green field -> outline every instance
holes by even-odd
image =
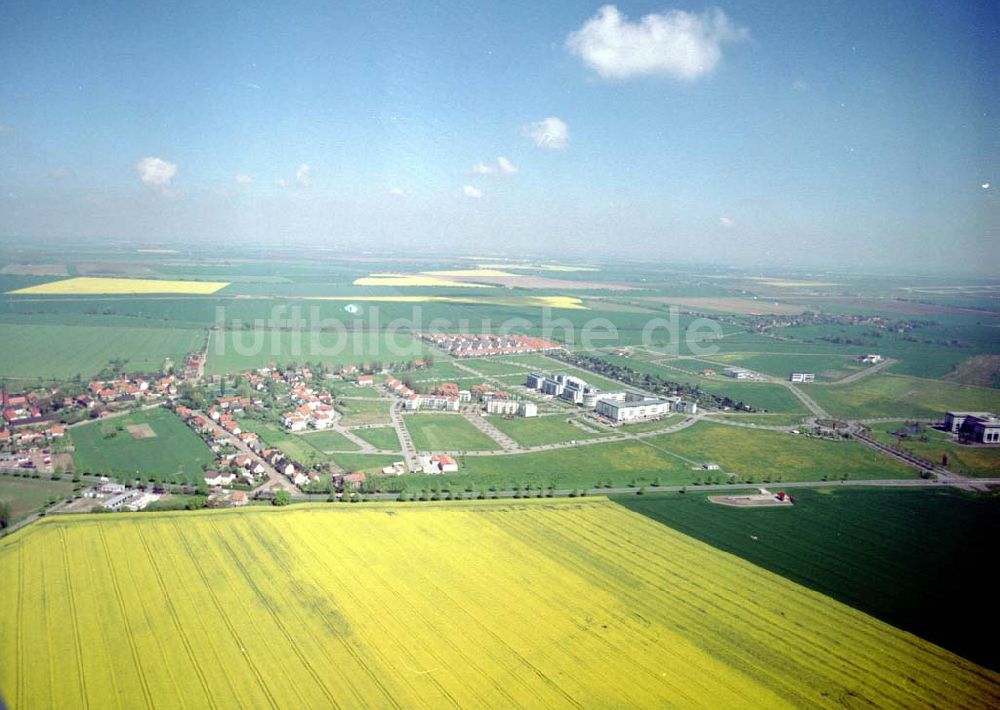
[[[35,479],[2,475],[0,479],[0,502],[8,502],[11,507],[11,523],[16,522],[39,510],[50,498],[64,499],[72,493],[74,485],[68,481],[53,481],[47,476]]]
[[[506,418],[499,416],[489,416],[488,421],[523,447],[532,447],[541,445],[593,438],[601,435],[589,429],[584,430],[570,422],[565,416],[559,415],[525,418]],[[605,432],[605,436],[612,432]]]
[[[355,435],[371,444],[377,448],[383,450],[390,450],[395,451],[400,450],[400,443],[394,427],[388,426],[383,427],[365,428],[360,428],[352,430]]]
[[[934,463],[941,463],[943,454],[947,454],[949,470],[964,475],[986,477],[1000,477],[1000,448],[962,445],[955,442],[951,434],[923,426],[919,431],[911,431],[911,436],[898,440],[903,449]],[[871,427],[871,433],[875,438],[893,445],[897,444],[897,437],[892,436],[892,432],[909,430],[902,422],[876,424]],[[928,441],[921,441],[921,437],[926,437]]]
[[[636,441],[623,441],[572,447],[549,451],[493,456],[464,456],[459,459],[460,471],[443,477],[412,475],[405,477],[413,483],[408,488],[415,489],[427,485],[449,484],[460,488],[468,486],[480,491],[492,486],[507,491],[515,485],[554,486],[560,489],[593,488],[600,482],[611,481],[616,485],[626,485],[633,480],[648,484],[656,477],[664,485],[685,485],[694,482],[695,474],[688,465],[664,452]]]
[[[703,422],[678,432],[635,440],[625,440],[519,454],[463,456],[459,459],[460,471],[445,477],[448,483],[480,489],[490,486],[507,489],[516,484],[554,485],[559,489],[590,488],[608,480],[615,486],[658,484],[668,486],[691,485],[710,478],[722,482],[729,480],[724,471],[739,473],[739,480],[822,480],[823,476],[839,478],[846,473],[851,480],[913,478],[916,471],[854,442],[831,442],[777,432],[752,430]],[[699,468],[701,463],[718,463],[723,471],[706,471]],[[422,476],[413,475],[416,487],[427,485]]]
[[[340,423],[348,427],[360,425],[387,424],[391,422],[389,413],[390,403],[384,399],[372,400],[339,400],[336,404],[336,409],[342,416]]]
[[[371,474],[380,473],[382,468],[401,460],[401,455],[337,453],[330,456],[335,462],[348,472],[363,472]]]
[[[0,323],[0,378],[21,379],[70,379],[78,374],[85,379],[93,376],[114,360],[125,361],[124,368],[127,372],[161,372],[166,358],[171,358],[177,366],[183,366],[185,355],[203,347],[205,333],[201,330],[152,327],[125,327],[70,325],[29,325]]]
[[[325,331],[302,331],[270,330],[236,331],[227,330],[213,332],[206,365],[206,375],[233,373],[265,366],[271,363],[279,365],[317,363],[328,366],[385,364],[410,361],[424,355],[423,345],[411,335],[404,333],[390,335],[382,332],[360,331],[343,334]]]
[[[381,393],[374,386],[360,386],[349,383],[336,383],[331,386],[332,393],[337,397],[341,397],[373,399],[381,397]]]
[[[329,430],[317,431],[298,435],[297,438],[302,440],[310,445],[314,448],[320,451],[351,451],[358,450],[358,445],[337,431]]]
[[[720,465],[723,470],[737,474],[742,481],[751,476],[756,480],[821,480],[823,476],[838,478],[846,475],[853,480],[911,478],[917,475],[913,469],[853,441],[828,441],[780,432],[721,425],[705,421],[675,433],[652,437],[646,441],[700,463],[712,462]]]
[[[297,462],[308,466],[321,464],[329,459],[324,450],[342,449],[350,451],[358,448],[355,444],[338,433],[333,431],[293,434],[277,424],[242,418],[239,422],[241,429],[255,432],[266,446],[280,449],[284,455]],[[339,444],[339,446],[327,446],[327,444]]]
[[[832,415],[849,418],[900,417],[943,417],[944,412],[951,410],[994,411],[1000,410],[1000,390],[910,377],[879,374],[846,386],[815,386],[807,388],[809,395]]]
[[[71,427],[68,431],[75,449],[74,458],[76,469],[81,472],[113,476],[163,476],[169,481],[199,482],[203,477],[203,465],[211,465],[215,460],[213,454],[202,440],[172,412],[161,408],[157,408]],[[156,435],[146,438],[138,438],[129,430],[129,426],[141,427],[145,424]]]
[[[792,372],[805,372],[814,373],[818,381],[829,380],[837,380],[867,367],[856,360],[855,356],[832,354],[743,353],[731,353],[714,356],[713,360],[742,367],[780,378],[787,379]]]
[[[459,361],[464,365],[473,369],[485,375],[494,376],[517,374],[523,373],[523,377],[528,374],[528,370],[524,370],[520,367],[510,364],[499,358],[472,358]]]
[[[779,413],[753,414],[731,413],[729,414],[718,414],[713,416],[718,420],[763,426],[796,426],[802,424],[805,417],[801,415]]]
[[[457,378],[467,378],[473,375],[470,373],[457,367],[452,361],[441,359],[441,356],[436,356],[437,358],[433,365],[425,368],[405,373],[397,373],[400,375],[407,375],[416,381],[429,380],[433,380],[448,381]]]
[[[673,494],[619,497],[618,502],[678,530],[841,601],[989,667],[1000,669],[1000,654],[996,641],[1000,628],[992,607],[995,601],[992,561],[1000,541],[1000,498],[933,490],[795,489],[796,504],[791,508],[741,509],[712,504],[703,493]],[[952,612],[958,607],[966,612],[963,617]]]
[[[487,436],[460,415],[454,414],[416,414],[404,417],[404,421],[412,439],[414,447],[420,451],[474,451],[499,449],[500,445]]]
[[[696,373],[705,367],[721,372],[723,367],[713,363],[691,360],[671,360],[669,364],[683,368],[684,372],[635,357],[627,358],[602,353],[601,357],[617,364],[629,367],[643,374],[658,375],[668,380],[694,385],[711,394],[729,397],[735,401],[741,401],[760,409],[772,412],[808,415],[809,411],[785,386],[775,383],[738,381],[720,374],[712,376],[702,376]]]
[[[672,414],[658,420],[632,423],[623,425],[619,431],[632,434],[656,431],[667,428],[679,423],[685,419],[687,415],[677,414]]]

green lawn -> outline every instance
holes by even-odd
[[[991,668],[1000,670],[1000,652],[996,643],[1000,625],[991,610],[995,595],[991,564],[1000,541],[1000,498],[932,490],[836,489],[792,490],[797,504],[789,508],[737,509],[710,503],[704,494],[694,493],[618,497],[617,502],[687,534],[850,605]],[[963,621],[947,611],[957,606],[973,614]]]
[[[589,430],[584,430],[570,422],[566,416],[558,415],[527,418],[516,417],[507,419],[500,416],[492,415],[486,419],[498,429],[509,436],[520,445],[528,447],[554,443],[593,438],[600,434]]]
[[[341,448],[332,446],[326,447],[326,443],[341,443],[344,450],[356,450],[358,447],[340,434],[332,431],[301,434],[293,434],[278,424],[242,418],[239,422],[241,429],[256,432],[266,446],[280,449],[287,457],[301,464],[310,465],[321,464],[330,458],[322,452],[327,449]]]
[[[896,375],[877,374],[846,386],[818,386],[808,387],[808,394],[832,415],[850,418],[868,418],[898,416],[903,417],[943,417],[944,412],[951,410],[1000,411],[1000,390]]]
[[[460,472],[443,477],[450,483],[460,487],[468,485],[483,490],[490,485],[507,490],[516,484],[555,485],[560,489],[592,488],[605,480],[623,486],[634,480],[640,483],[650,484],[655,478],[663,485],[685,485],[693,483],[697,474],[689,464],[660,450],[637,441],[621,441],[579,446],[548,451],[494,456],[469,456],[459,457]],[[414,480],[411,490],[440,481],[441,477],[408,476]]]
[[[21,379],[69,379],[79,374],[84,378],[91,377],[108,365],[111,360],[124,360],[127,372],[160,372],[167,357],[180,367],[187,354],[203,346],[205,335],[203,330],[151,327],[132,327],[59,325],[0,324],[0,378]]]
[[[961,445],[955,442],[951,434],[923,426],[916,430],[910,428],[900,422],[872,425],[871,430],[873,437],[894,445],[899,441],[903,449],[934,463],[941,463],[944,453],[948,458],[948,467],[951,471],[968,476],[995,477],[1000,476],[1000,448],[992,448]],[[898,439],[890,433],[899,431],[910,434],[907,438]],[[925,436],[928,441],[920,441]]]
[[[336,409],[342,414],[341,425],[350,426],[380,424],[387,424],[391,421],[389,413],[390,402],[381,399],[377,400],[339,400],[336,404]]]
[[[352,430],[355,435],[371,444],[379,449],[396,451],[400,450],[400,443],[394,427],[390,426],[382,426],[384,427],[366,428],[360,428]]]
[[[179,482],[183,481],[198,482],[203,478],[203,465],[214,463],[214,456],[205,443],[173,413],[165,409],[158,408],[84,424],[69,429],[75,451],[73,455],[76,468],[81,472],[116,476],[120,475],[163,476],[169,481]],[[148,425],[156,435],[148,438],[138,438],[129,431],[129,425]]]
[[[731,353],[714,357],[712,359],[732,365],[741,366],[762,373],[786,379],[793,372],[807,372],[814,373],[819,381],[837,380],[867,367],[856,360],[854,356],[839,354],[799,354],[777,353]]]
[[[619,431],[630,433],[642,433],[656,431],[672,426],[679,423],[685,419],[687,415],[679,414],[671,414],[659,420],[631,423],[622,426]]]
[[[71,495],[74,485],[68,481],[53,481],[47,476],[35,479],[2,475],[0,479],[0,501],[8,502],[11,507],[11,523],[16,522],[35,512],[53,496],[58,499],[64,499]]]
[[[310,445],[314,448],[320,451],[354,451],[359,449],[358,445],[337,431],[329,430],[312,432],[301,434],[297,437]]]
[[[381,393],[373,386],[359,386],[354,383],[335,383],[331,386],[331,390],[336,397],[360,397],[368,399],[375,399],[381,397]]]
[[[778,413],[756,414],[741,414],[720,414],[716,415],[719,420],[751,424],[771,426],[796,426],[802,424],[805,417],[801,415]]]
[[[492,376],[514,374],[523,372],[526,377],[528,370],[524,370],[520,367],[504,362],[504,358],[471,358],[459,360],[462,364],[472,368],[481,373]]]
[[[406,416],[404,420],[415,448],[419,451],[471,451],[500,449],[499,445],[458,414],[416,414]]]
[[[670,364],[689,371],[683,372],[634,357],[626,358],[605,354],[600,356],[616,364],[629,367],[640,373],[658,375],[668,380],[697,386],[706,392],[744,402],[757,408],[771,412],[808,415],[809,411],[785,386],[775,383],[738,381],[720,374],[711,376],[702,376],[696,373],[707,367],[721,373],[723,366],[702,361],[686,360],[671,360]]]
[[[423,357],[424,349],[418,340],[405,333],[390,335],[384,332],[366,331],[351,332],[340,337],[338,333],[325,331],[304,331],[300,332],[260,330],[250,331],[213,331],[206,367],[206,375],[231,373],[266,366],[270,363],[285,365],[292,363],[322,363],[328,366],[404,362]]]
[[[504,488],[530,481],[541,485],[555,484],[558,488],[592,488],[603,482],[611,482],[614,486],[639,485],[689,485],[708,480],[723,482],[730,480],[722,471],[707,471],[700,468],[701,463],[717,463],[726,471],[739,474],[740,481],[752,480],[821,480],[824,476],[838,478],[846,473],[851,480],[913,478],[916,472],[855,442],[830,442],[782,433],[725,426],[703,422],[679,432],[635,440],[625,440],[520,454],[459,456],[460,472],[447,475],[447,480],[459,486],[469,485],[479,489],[492,485]],[[427,485],[416,480],[414,486]]]
[[[438,359],[430,366],[426,368],[404,372],[397,373],[398,377],[408,376],[416,381],[425,380],[436,380],[449,381],[455,378],[470,377],[470,373],[455,366],[452,361]]]
[[[344,469],[349,472],[364,472],[370,474],[377,474],[381,473],[381,469],[403,459],[398,455],[372,454],[334,454],[331,458]]]
[[[854,441],[828,441],[780,432],[757,430],[702,422],[675,433],[652,437],[646,441],[701,463],[717,463],[726,471],[738,474],[741,479],[752,477],[758,481],[768,477],[772,481],[780,476],[781,480],[821,480],[823,476],[838,478],[846,474],[851,480],[910,478],[917,476],[915,470]]]

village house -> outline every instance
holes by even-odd
[[[458,463],[450,456],[443,453],[438,455],[423,455],[418,458],[418,463],[423,474],[440,474],[454,472],[458,472]]]
[[[236,477],[234,473],[224,473],[217,471],[205,471],[204,480],[206,484],[211,486],[228,485],[234,481]]]

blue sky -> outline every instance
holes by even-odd
[[[403,3],[84,3],[6,2],[0,9],[0,237],[79,238],[289,240],[367,248],[404,248],[620,251],[686,261],[901,266],[953,261],[957,252],[996,243],[997,181],[998,14],[997,3],[726,2],[716,6],[623,2],[603,11],[598,3]],[[531,127],[551,116],[567,129],[539,147]]]

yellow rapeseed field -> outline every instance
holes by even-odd
[[[877,620],[602,499],[420,504],[323,505],[191,513],[52,516],[0,542],[0,688],[13,708],[85,707],[306,708],[331,707],[713,707],[997,707],[1000,703],[1000,676]]]
[[[158,294],[179,294],[202,295],[212,294],[229,285],[228,282],[189,281],[148,279],[91,277],[75,277],[19,289],[7,292],[13,294],[59,295]]]

